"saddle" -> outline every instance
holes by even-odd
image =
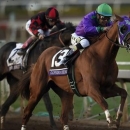
[[[20,48],[21,50],[22,44],[23,43],[18,43],[16,44],[16,48],[13,49],[10,54],[8,59],[7,60],[7,64],[9,68],[10,72],[11,70],[22,69],[24,71],[28,70],[27,69],[27,63],[29,54],[33,47],[35,46],[39,39],[35,40],[37,41],[32,42],[28,48],[27,49],[24,55],[21,55],[17,54],[17,52]]]

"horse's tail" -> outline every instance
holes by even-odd
[[[23,98],[27,99],[28,100],[30,96],[30,91],[29,87],[30,83],[30,79],[33,67],[35,66],[33,64],[28,71],[24,74],[23,74],[22,78],[19,83],[19,92]]]

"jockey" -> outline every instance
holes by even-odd
[[[51,29],[56,25],[59,23],[62,23],[59,18],[59,14],[56,8],[52,7],[48,8],[45,12],[41,12],[34,16],[29,20],[27,21],[26,25],[26,29],[31,36],[31,37],[28,38],[27,41],[25,41],[21,49],[16,52],[20,55],[23,55],[24,54],[26,49],[31,42],[32,44],[32,41],[36,40],[37,37],[42,40],[44,37],[49,35],[50,31],[49,29]]]
[[[76,28],[76,31],[72,34],[71,39],[71,41],[72,45],[70,46],[71,50],[67,53],[67,55],[65,59],[65,61],[70,59],[68,58],[70,57],[77,52],[77,50],[85,48],[89,46],[90,46],[90,41],[89,43],[88,37],[92,37],[97,35],[103,32],[108,30],[110,27],[112,23],[111,19],[110,21],[112,14],[112,9],[108,4],[104,3],[102,4],[101,4],[97,7],[96,11],[93,11],[88,14],[85,16],[83,18],[79,24]]]

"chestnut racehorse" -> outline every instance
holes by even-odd
[[[116,17],[109,31],[105,33],[100,37],[98,41],[93,44],[89,47],[83,50],[83,51],[80,55],[75,61],[74,66],[73,64],[74,69],[75,85],[76,83],[78,93],[82,96],[89,96],[97,102],[104,112],[109,126],[113,126],[117,129],[119,128],[125,101],[127,96],[127,91],[119,87],[115,84],[117,77],[118,71],[118,67],[115,59],[119,49],[119,47],[124,47],[128,48],[130,44],[130,19],[127,17],[122,17],[115,15]],[[30,72],[31,74],[31,79],[30,83],[28,96],[30,96],[29,101],[26,108],[25,107],[22,123],[22,130],[26,130],[26,125],[35,107],[41,98],[51,87],[54,91],[60,97],[62,105],[62,110],[60,119],[64,130],[69,130],[68,121],[68,113],[72,106],[74,93],[69,84],[67,75],[57,76],[50,76],[49,71],[51,67],[52,61],[52,57],[54,61],[56,56],[62,48],[56,47],[50,47],[41,54],[38,60]],[[120,96],[121,98],[117,113],[115,121],[112,118],[108,109],[108,103],[104,100],[111,97],[115,97],[116,96]],[[30,79],[27,79],[28,75],[26,75],[27,77],[21,80],[20,87],[22,90],[22,95],[24,92],[24,88],[28,87],[26,83]],[[59,63],[62,56],[60,54]],[[55,65],[55,62],[52,63]]]
[[[4,103],[2,104],[0,113],[1,121],[1,128],[3,128],[4,127],[5,117],[8,110],[11,104],[13,104],[17,99],[19,95],[19,94],[14,91],[18,89],[18,84],[20,80],[23,75],[23,70],[19,69],[11,71],[9,71],[9,69],[7,65],[7,59],[10,53],[16,46],[17,42],[10,42],[8,43],[7,43],[3,46],[0,49],[0,81],[6,78],[8,83],[10,87],[10,93],[8,97]],[[49,47],[54,46],[58,46],[60,47],[67,46],[71,43],[69,42],[70,40],[71,35],[75,30],[75,26],[70,22],[66,22],[66,23],[59,25],[52,29],[51,34],[51,35],[47,37],[42,40],[38,41],[35,46],[30,52],[28,59],[28,62],[27,71],[29,67],[30,69],[31,64],[35,63],[42,52]],[[55,122],[54,122],[52,110],[53,110],[50,98],[48,93],[46,93],[43,97],[44,102],[46,107],[49,114],[51,126],[55,129]]]

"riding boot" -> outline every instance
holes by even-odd
[[[68,46],[71,48],[68,53],[67,52],[66,58],[68,58],[74,55],[77,50],[78,50],[77,46],[73,45],[72,46]]]
[[[25,54],[26,50],[26,49],[29,45],[34,39],[31,37],[29,37],[24,43],[21,49],[17,51],[18,56],[19,55],[21,55]]]
[[[68,46],[71,48],[69,52],[67,54],[63,61],[64,61],[64,65],[67,65],[71,59],[78,51],[78,50],[83,49],[83,48],[79,42],[76,46],[74,45]]]
[[[75,54],[78,50],[78,48],[76,46],[72,45],[68,47],[70,47],[71,48],[65,57],[64,57],[63,62],[64,66],[65,64],[66,66],[69,61]]]

